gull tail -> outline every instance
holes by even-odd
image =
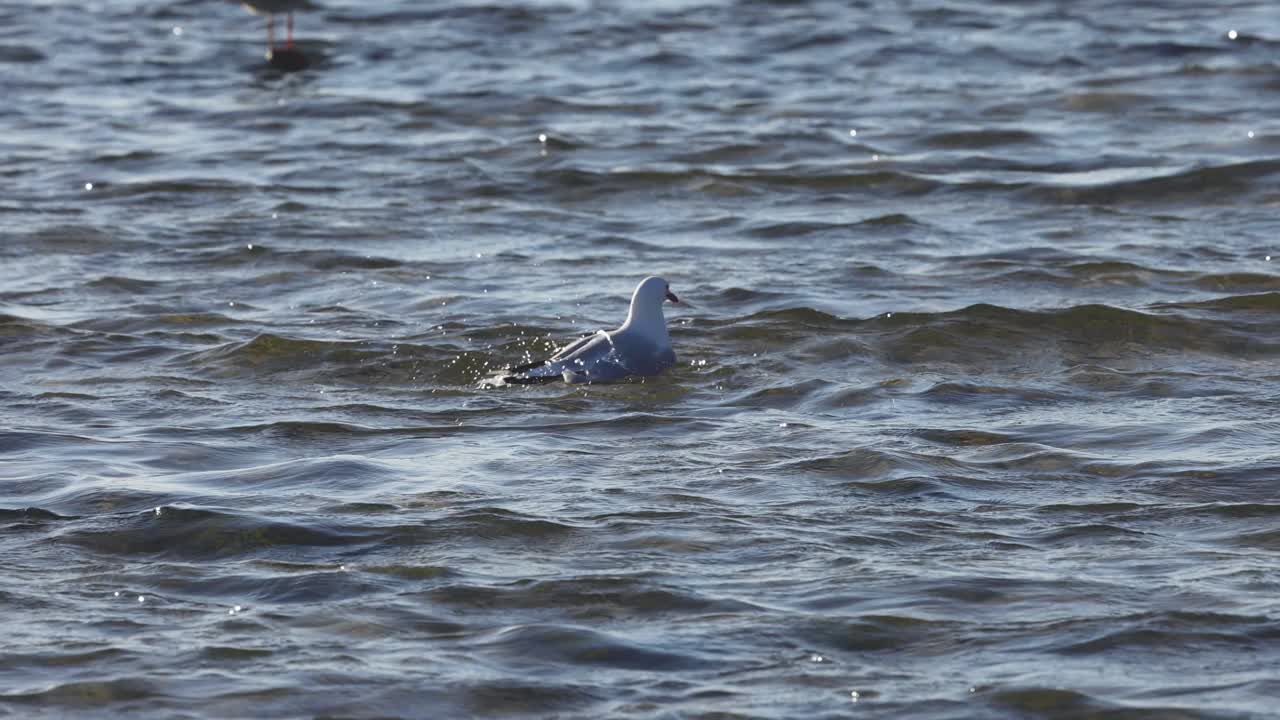
[[[541,376],[521,375],[511,375],[501,378],[505,383],[517,385],[528,385],[543,384],[562,381],[562,377],[558,375],[545,375]]]
[[[529,371],[549,366],[549,361],[545,359],[524,364],[508,367],[506,371],[508,374],[502,377],[503,382],[510,384],[525,385],[544,384],[563,380],[562,375],[549,369],[542,374],[530,374]]]

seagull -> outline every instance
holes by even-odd
[[[607,382],[633,376],[654,376],[675,364],[676,358],[666,326],[663,310],[663,301],[680,302],[664,278],[650,275],[640,282],[633,293],[627,318],[620,327],[611,331],[602,330],[578,340],[558,350],[547,359],[508,368],[502,380],[510,384],[534,384],[559,381],[570,383]]]
[[[286,43],[283,49],[292,50],[294,46],[293,35],[293,13],[296,11],[313,10],[318,8],[309,0],[241,0],[241,4],[247,9],[255,14],[267,15],[267,31],[268,53],[277,50],[274,37],[274,15],[287,12],[287,32]]]

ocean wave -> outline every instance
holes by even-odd
[[[65,527],[59,536],[59,541],[80,547],[92,553],[129,557],[189,561],[252,556],[278,551],[282,548],[331,548],[356,546],[371,539],[371,532],[354,528],[323,527],[314,522],[298,523],[282,521],[240,512],[169,505],[146,511],[106,517],[74,527]]]
[[[662,617],[685,614],[724,613],[749,610],[753,607],[744,602],[706,597],[696,593],[663,586],[646,579],[621,576],[595,576],[520,582],[502,586],[485,586],[462,583],[443,584],[426,593],[431,600],[462,614],[495,606],[524,610],[553,611],[559,608],[572,608],[571,616],[580,621],[606,619],[622,614],[628,617]]]
[[[902,170],[871,170],[860,172],[833,169],[820,165],[797,164],[783,167],[743,167],[724,172],[695,167],[664,169],[640,167],[634,168],[613,168],[605,172],[583,168],[561,168],[539,172],[538,180],[556,189],[568,190],[600,196],[635,190],[648,190],[690,184],[723,183],[762,188],[859,191],[864,190],[915,196],[924,195],[947,184]]]
[[[1214,205],[1247,203],[1262,192],[1276,192],[1280,187],[1275,177],[1280,173],[1280,160],[1264,159],[1193,167],[1171,171],[1153,168],[1149,177],[1069,186],[1056,185],[1051,182],[1030,185],[1025,192],[1030,196],[1042,201],[1067,204],[1124,205],[1138,203],[1167,203],[1176,202]]]
[[[157,683],[143,679],[131,677],[102,680],[86,680],[63,682],[41,690],[21,691],[0,694],[0,700],[26,705],[34,705],[83,711],[87,712],[111,703],[135,703],[164,696]]]
[[[235,375],[304,371],[331,366],[359,365],[385,357],[386,353],[369,349],[365,341],[329,341],[295,338],[264,332],[247,341],[226,343],[216,348],[189,353],[182,358],[185,363],[205,371],[217,370],[223,373]]]
[[[1037,134],[1030,131],[1013,128],[1011,129],[976,129],[963,131],[955,130],[931,134],[923,138],[923,144],[942,149],[982,149],[1010,145],[1041,144],[1045,141]]]
[[[528,668],[549,665],[564,665],[651,672],[685,672],[706,667],[713,662],[690,652],[678,652],[651,646],[604,631],[559,624],[524,624],[501,629],[479,642],[480,647],[495,657],[500,657],[509,665]]]
[[[1253,652],[1269,640],[1280,639],[1280,626],[1267,618],[1216,612],[1170,611],[1134,614],[1098,620],[1080,620],[1061,623],[1058,628],[1064,636],[1071,637],[1072,641],[1059,644],[1054,651],[1064,655],[1094,655],[1124,653],[1144,653],[1150,651],[1184,653],[1204,652],[1212,648],[1221,649],[1230,648],[1238,652]]]
[[[949,312],[925,314],[899,313],[866,321],[865,326],[889,329],[879,333],[881,353],[900,362],[918,362],[925,359],[957,359],[974,362],[1008,355],[1014,347],[1045,349],[1051,342],[1069,363],[1110,355],[1134,355],[1144,352],[1196,352],[1240,358],[1268,357],[1280,350],[1280,346],[1248,326],[1238,327],[1167,312],[1155,313],[1104,305],[1088,305],[1041,311],[1019,310],[983,304]]]
[[[867,614],[854,617],[813,618],[796,628],[797,635],[809,645],[829,652],[834,650],[853,653],[872,653],[890,651],[907,651],[913,648],[926,648],[934,643],[944,642],[959,629],[956,621],[899,614]],[[829,612],[832,608],[815,608]]]
[[[1160,308],[1221,311],[1237,313],[1242,312],[1251,312],[1273,313],[1280,308],[1280,292],[1265,292],[1234,295],[1206,300],[1186,302],[1165,303],[1155,306]]]

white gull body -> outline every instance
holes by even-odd
[[[608,382],[632,376],[653,376],[674,365],[676,358],[667,329],[663,309],[664,301],[679,302],[666,280],[657,276],[650,276],[641,281],[633,293],[627,318],[619,328],[611,331],[601,331],[578,340],[560,349],[547,359],[508,369],[504,382],[515,384],[528,384],[558,381],[573,383]]]

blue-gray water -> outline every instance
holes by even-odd
[[[1095,718],[1263,718],[1280,712],[1280,13],[1268,2],[774,2],[735,0],[463,3],[334,0],[297,20],[310,70],[285,76],[263,66],[263,23],[228,1],[0,3],[2,193],[0,197],[0,717],[26,717]],[[660,272],[691,307],[667,307],[680,365],[659,379],[613,386],[480,388],[485,372],[621,319],[636,280]]]

